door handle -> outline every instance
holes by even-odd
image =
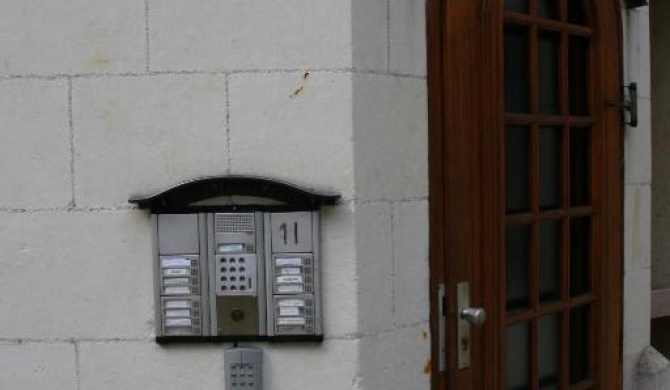
[[[459,369],[465,369],[470,366],[471,354],[471,330],[472,326],[479,327],[483,326],[487,317],[485,309],[478,307],[470,307],[470,295],[469,282],[461,282],[456,284],[457,304],[456,318],[457,326],[457,361]]]
[[[460,317],[468,322],[472,325],[476,327],[481,327],[486,321],[487,317],[486,310],[480,307],[469,307],[461,309],[460,313]]]

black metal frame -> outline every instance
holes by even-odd
[[[209,177],[188,181],[156,194],[148,196],[135,196],[130,198],[129,202],[137,205],[142,209],[148,209],[153,214],[172,213],[187,213],[229,210],[235,211],[256,210],[290,211],[301,210],[316,210],[325,205],[336,205],[341,196],[336,193],[323,192],[302,188],[293,184],[269,178],[246,176],[218,176],[216,177]],[[248,196],[265,198],[280,201],[281,205],[240,205],[204,206],[192,205],[196,202],[223,196]]]

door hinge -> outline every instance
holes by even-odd
[[[622,102],[619,102],[612,100],[607,101],[608,106],[620,108],[624,110],[624,116],[623,123],[632,127],[637,127],[639,122],[638,121],[638,85],[635,81],[627,85],[622,86]],[[628,113],[626,121],[625,113]]]

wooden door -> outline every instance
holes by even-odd
[[[621,384],[622,226],[622,166],[620,94],[621,35],[618,2],[614,0],[427,0],[429,72],[430,140],[431,292],[433,363],[433,389],[539,390],[562,389],[618,389]],[[470,325],[468,338],[464,338],[457,321],[460,316],[458,286],[469,284],[469,306],[485,308],[488,317],[481,329]],[[459,348],[467,349],[467,368],[459,358]]]

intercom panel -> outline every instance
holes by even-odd
[[[229,349],[224,352],[225,375],[226,390],[262,390],[263,386],[263,367],[262,350],[259,349],[246,347],[247,348],[235,348]]]
[[[210,283],[213,287],[210,291],[210,310],[217,315],[211,315],[211,327],[214,336],[238,336],[251,335],[262,336],[266,334],[266,327],[265,323],[266,309],[264,304],[265,292],[263,288],[259,288],[258,281],[263,280],[265,275],[263,264],[263,251],[257,250],[263,246],[263,214],[259,212],[236,213],[230,212],[208,214],[210,274]]]
[[[320,232],[319,214],[315,212],[288,212],[286,213],[270,213],[265,216],[267,230],[266,235],[270,242],[266,242],[268,262],[267,267],[268,271],[266,284],[268,293],[268,335],[273,336],[316,335],[322,334],[321,325],[320,262],[320,243],[318,239]]]
[[[190,341],[214,341],[271,340],[323,341],[321,298],[320,210],[323,206],[335,206],[341,197],[338,193],[319,190],[265,177],[226,175],[200,178],[184,182],[151,195],[130,197],[129,202],[151,213],[154,233],[154,278],[156,338],[157,342]]]
[[[160,214],[156,216],[156,249],[155,272],[157,304],[157,337],[222,338],[250,338],[316,336],[322,335],[320,310],[319,221],[318,211],[277,212],[265,211],[223,211],[193,214]]]

